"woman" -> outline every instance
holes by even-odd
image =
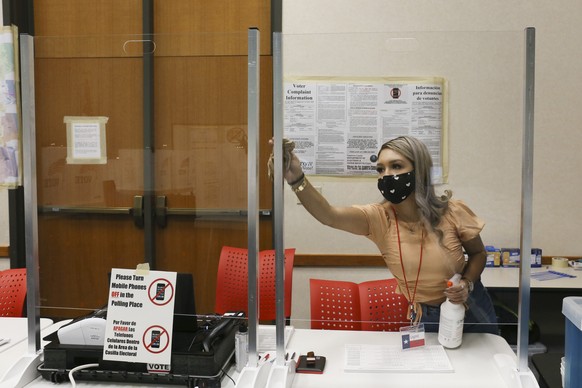
[[[399,288],[409,302],[409,318],[415,323],[425,323],[425,331],[437,331],[440,314],[440,305],[447,298],[454,303],[467,305],[464,332],[487,332],[498,334],[496,316],[491,299],[480,280],[486,261],[486,253],[480,234],[484,224],[461,200],[451,200],[452,193],[447,190],[443,196],[436,196],[431,179],[432,159],[425,144],[413,137],[401,136],[383,144],[377,156],[378,188],[387,201],[362,206],[342,207],[332,206],[309,182],[302,171],[299,159],[293,153],[284,177],[307,211],[320,222],[331,227],[367,237],[377,245],[387,266],[398,282]],[[447,288],[447,280],[457,273],[463,275],[458,285]],[[463,250],[468,257],[466,261]]]

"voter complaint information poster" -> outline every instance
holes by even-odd
[[[103,360],[147,363],[168,366],[168,371],[171,363],[171,346],[176,277],[176,272],[148,271],[140,272],[135,270],[119,269],[113,269],[111,277],[105,340],[103,355]]]
[[[301,161],[304,172],[309,175],[350,176],[376,176],[376,163],[369,158],[376,154],[383,143],[393,138],[404,135],[416,136],[427,145],[435,164],[432,172],[434,183],[445,183],[447,178],[445,139],[447,125],[446,106],[446,81],[439,77],[416,77],[408,78],[398,77],[365,79],[361,78],[351,79],[340,77],[303,77],[286,79],[284,85],[284,136],[294,141],[296,154]]]

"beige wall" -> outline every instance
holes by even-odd
[[[465,200],[486,223],[482,236],[486,244],[502,247],[519,247],[520,236],[521,162],[523,107],[523,28],[536,27],[536,70],[533,221],[533,246],[542,248],[544,255],[582,256],[579,227],[582,211],[579,201],[582,184],[577,166],[582,166],[580,124],[582,120],[578,92],[582,87],[582,49],[578,37],[582,31],[582,3],[570,0],[549,3],[541,0],[510,2],[503,1],[417,0],[404,2],[388,0],[285,0],[283,21],[285,62],[285,74],[296,76],[328,75],[347,76],[404,76],[408,75],[445,76],[449,82],[449,184],[439,189],[452,188],[455,197]],[[285,245],[296,247],[298,253],[355,253],[376,254],[376,248],[367,240],[321,226],[309,216],[287,188],[285,207]],[[317,176],[310,179],[332,203],[341,205],[380,201],[373,179],[324,178]],[[412,52],[391,50],[385,39],[377,37],[381,36],[420,37],[419,41],[434,39],[434,46],[414,56]]]
[[[398,1],[394,0],[284,0],[283,26],[285,75],[392,76],[421,75],[445,76],[449,81],[449,127],[450,175],[449,186],[456,197],[464,200],[487,222],[482,237],[487,244],[519,247],[520,227],[522,117],[523,113],[521,87],[523,72],[521,52],[508,50],[512,47],[523,47],[523,28],[536,27],[536,72],[533,211],[533,246],[542,248],[544,255],[582,256],[579,227],[582,211],[579,201],[582,185],[579,169],[582,164],[581,110],[578,90],[582,90],[582,48],[578,38],[582,32],[582,2],[575,0],[560,0],[556,3],[540,0],[509,2],[505,1],[425,0]],[[298,254],[377,254],[377,248],[366,239],[320,225],[306,213],[290,190],[285,189],[285,245],[296,247]],[[341,279],[358,282],[391,276],[385,268],[317,268],[301,267],[294,270],[292,320],[297,327],[309,327],[309,278]],[[374,180],[310,177],[311,182],[320,188],[331,203],[342,205],[379,201]],[[405,62],[408,53],[391,51],[376,40],[375,34],[408,35],[402,31],[432,31],[435,38],[448,35],[448,44],[438,41],[439,48],[421,60]],[[487,82],[500,91],[509,90],[512,96],[488,94]],[[494,55],[476,60],[480,50]],[[324,50],[318,46],[319,41],[326,41]],[[455,53],[447,58],[445,52]]]

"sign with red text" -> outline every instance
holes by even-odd
[[[106,333],[103,354],[103,360],[131,362],[165,365],[171,365],[171,346],[176,277],[176,272],[148,271],[139,272],[135,270],[119,269],[113,269],[111,275],[107,317]]]

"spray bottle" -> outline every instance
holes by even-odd
[[[440,344],[447,348],[456,348],[461,345],[462,339],[465,310],[464,306],[461,304],[454,304],[447,299],[447,300],[441,304],[438,338]],[[447,282],[447,286],[450,287],[458,285],[461,278],[461,274],[456,274]]]

